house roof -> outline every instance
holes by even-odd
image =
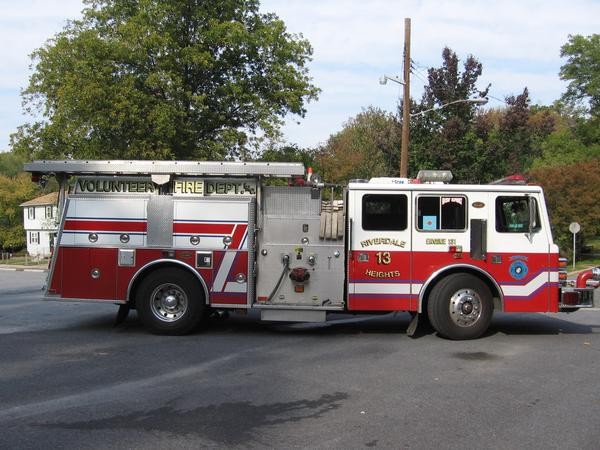
[[[23,203],[19,206],[24,207],[37,206],[52,205],[56,205],[58,198],[58,192],[51,192],[51,193],[41,196]]]

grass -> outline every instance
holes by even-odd
[[[586,238],[585,243],[586,247],[590,247],[592,248],[592,252],[596,253],[600,253],[600,236],[596,236],[598,237],[590,238]]]
[[[42,259],[34,259],[29,256],[19,255],[13,255],[13,257],[9,259],[0,259],[0,266],[5,265],[28,266],[40,266],[47,267],[48,263],[48,258]]]
[[[575,270],[577,271],[587,269],[591,267],[593,267],[600,266],[600,258],[596,257],[594,258],[584,259],[581,260],[577,259],[575,266]],[[568,270],[572,272],[572,260],[568,265]],[[584,257],[585,258],[585,254]]]
[[[586,238],[585,243],[585,247],[590,248],[590,252],[576,255],[575,271],[586,269],[592,267],[600,266],[600,235],[592,238]],[[572,265],[572,260],[570,260],[568,266],[568,270],[571,271],[573,266]]]

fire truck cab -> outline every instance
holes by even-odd
[[[61,215],[56,247],[50,267],[45,297],[70,301],[89,300],[118,303],[122,312],[134,307],[144,325],[154,333],[185,334],[196,328],[211,311],[258,309],[264,321],[325,321],[329,312],[363,313],[410,312],[414,318],[411,329],[426,315],[439,335],[456,340],[480,337],[487,329],[494,311],[515,312],[558,312],[594,307],[593,289],[582,286],[571,288],[564,285],[566,260],[559,258],[558,247],[554,244],[542,189],[534,185],[463,185],[442,183],[448,174],[426,171],[416,180],[385,178],[351,181],[344,190],[342,200],[324,205],[321,198],[323,184],[307,182],[300,186],[267,185],[266,179],[304,176],[304,166],[296,163],[105,161],[34,161],[24,167],[36,178],[53,173],[60,182],[59,208]]]

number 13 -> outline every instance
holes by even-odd
[[[391,262],[391,257],[390,252],[377,252],[376,257],[377,255],[377,264],[384,265],[389,265]]]

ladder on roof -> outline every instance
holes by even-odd
[[[75,174],[137,175],[165,175],[170,174],[199,176],[203,175],[220,176],[264,176],[281,177],[304,176],[304,165],[300,163],[262,162],[231,162],[209,161],[166,161],[132,160],[38,160],[24,165],[24,170],[33,173],[49,173],[70,175]]]

